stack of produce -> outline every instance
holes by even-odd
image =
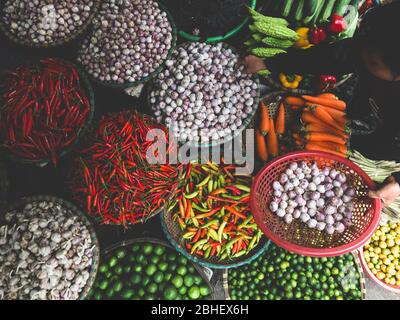
[[[83,290],[88,283],[93,262],[95,258],[94,251],[97,242],[92,238],[90,231],[83,220],[61,202],[42,200],[35,201],[33,200],[16,209],[6,211],[0,229],[0,299],[34,300],[38,299],[43,300],[75,300],[80,298]]]
[[[182,237],[185,247],[189,253],[206,259],[216,257],[221,261],[240,257],[246,255],[257,246],[263,234],[256,224],[250,210],[249,204],[250,196],[250,187],[252,180],[250,176],[237,175],[235,171],[238,167],[223,164],[219,165],[210,162],[206,165],[190,164],[184,175],[184,184],[177,192],[175,197],[168,207],[167,214],[171,215],[173,220],[177,221],[183,233]]]
[[[99,13],[93,21],[93,31],[84,41],[80,49],[78,59],[95,79],[116,84],[124,84],[144,79],[157,70],[167,58],[170,50],[174,44],[173,29],[166,13],[160,9],[158,3],[152,0],[145,1],[141,0],[124,1],[108,0],[102,3]]]
[[[110,223],[126,225],[144,221],[163,207],[178,184],[179,165],[170,165],[167,161],[167,157],[173,149],[173,144],[170,140],[166,128],[154,122],[150,117],[139,114],[135,111],[127,110],[119,113],[113,113],[103,116],[98,125],[88,136],[87,140],[80,150],[80,155],[76,163],[70,184],[74,199],[90,214],[101,219],[104,224]],[[148,135],[153,133],[158,134],[161,130],[165,135],[155,136],[156,141],[149,140]],[[148,158],[150,154],[154,159]],[[161,150],[166,149],[166,154]]]
[[[247,14],[246,8],[250,1],[248,0],[185,0],[162,0],[162,1],[173,16],[178,28],[194,36],[202,37],[200,39],[205,39],[209,37],[219,36],[227,34],[238,25],[246,18]]]
[[[157,120],[165,122],[172,130],[175,136],[182,141],[192,141],[204,144],[211,142],[215,143],[231,137],[243,127],[243,123],[251,117],[254,112],[258,97],[258,84],[254,77],[243,72],[243,66],[236,68],[239,61],[239,55],[222,43],[214,45],[202,43],[190,43],[182,46],[175,50],[171,59],[166,62],[167,68],[159,74],[153,85],[149,100]]]
[[[286,150],[283,144],[279,144],[279,140],[285,132],[286,128],[285,109],[285,105],[280,102],[275,122],[273,118],[274,117],[270,117],[268,108],[265,101],[261,99],[259,110],[260,118],[259,125],[255,132],[256,138],[256,142],[257,152],[258,156],[261,161],[265,162],[272,158],[276,157],[280,152],[285,152]]]
[[[325,93],[317,96],[311,96],[305,95],[301,97],[286,97],[285,103],[295,110],[301,110],[301,118],[303,125],[301,132],[297,132],[293,134],[293,138],[299,149],[329,152],[343,157],[347,157],[348,149],[347,145],[349,137],[347,125],[346,108],[346,103],[338,99],[334,94],[329,93]]]
[[[388,224],[382,225],[378,228],[373,236],[363,249],[364,258],[367,263],[367,266],[375,276],[378,279],[388,285],[395,286],[400,288],[400,265],[399,261],[400,255],[400,223],[390,223]]]
[[[249,28],[252,34],[252,39],[244,43],[250,47],[250,52],[255,55],[262,58],[267,58],[272,57],[278,54],[285,53],[287,48],[292,47],[299,38],[299,36],[295,31],[288,28],[289,23],[285,19],[265,16],[252,9],[249,9],[253,20],[253,24],[249,26]]]
[[[16,38],[19,42],[31,45],[40,46],[59,44],[66,41],[81,31],[90,22],[90,18],[94,9],[96,8],[97,4],[95,0],[82,0],[52,1],[38,0],[34,1],[24,0],[6,0],[2,6],[2,24],[6,31]]]
[[[211,291],[209,287],[190,262],[185,257],[181,256],[175,251],[163,245],[143,242],[124,246],[110,252],[104,259],[99,267],[99,272],[94,286],[88,298],[99,300],[107,299],[126,300],[177,300],[188,299],[193,300],[210,298]]]
[[[340,172],[333,168],[329,167],[320,168],[316,163],[308,163],[304,161],[299,163],[295,162],[291,163],[288,167],[272,185],[274,191],[272,200],[269,205],[271,211],[287,223],[290,224],[298,219],[310,228],[325,232],[329,235],[336,233],[343,233],[347,228],[352,226],[352,211],[354,207],[353,199],[356,195],[355,190],[347,184],[348,180],[345,174]]]
[[[392,175],[394,173],[400,171],[400,164],[393,161],[387,161],[383,160],[379,161],[369,159],[363,156],[360,152],[356,151],[352,151],[350,155],[349,159],[355,163],[369,175],[371,179],[379,183],[383,183],[385,179]],[[383,217],[386,218],[396,219],[400,219],[400,198],[397,198],[391,205],[386,206],[382,209]]]
[[[297,300],[358,300],[362,299],[360,275],[353,254],[348,254],[333,258],[312,258],[293,254],[272,244],[269,248],[268,252],[249,264],[238,269],[228,270],[228,288],[231,299],[250,300],[280,300],[284,299]]]
[[[0,84],[0,103],[2,107],[0,111],[0,138],[3,144],[11,154],[21,159],[33,161],[51,161],[56,164],[60,153],[71,147],[78,138],[91,119],[91,98],[88,94],[90,89],[87,83],[82,83],[82,78],[74,66],[62,60],[47,58],[34,65],[19,67],[12,71],[7,71]]]

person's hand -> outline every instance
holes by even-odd
[[[389,205],[395,201],[400,195],[400,186],[393,176],[390,176],[390,177],[386,179],[382,187],[376,191],[370,191],[368,195],[372,198],[379,199],[382,201],[384,207],[388,206]]]
[[[243,63],[245,67],[244,70],[245,72],[250,74],[254,74],[262,70],[268,69],[267,68],[263,60],[253,55],[248,55],[243,59]]]

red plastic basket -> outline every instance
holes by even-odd
[[[379,200],[368,198],[368,189],[374,189],[375,184],[364,171],[348,159],[324,152],[301,151],[287,154],[272,161],[263,168],[256,177],[252,187],[251,198],[251,209],[256,222],[266,236],[278,245],[285,249],[301,255],[320,257],[338,256],[355,250],[364,245],[373,234],[379,223],[380,218],[381,204]],[[356,191],[352,221],[353,225],[340,234],[329,235],[315,229],[310,229],[303,223],[297,220],[288,225],[280,218],[270,211],[269,206],[272,196],[272,184],[287,167],[289,163],[300,161],[315,161],[319,167],[329,166],[347,175],[348,182]]]
[[[377,278],[372,272],[368,266],[364,256],[364,252],[363,248],[360,248],[358,253],[359,253],[360,260],[363,267],[363,268],[371,279],[377,284],[385,289],[395,293],[400,294],[400,286],[393,286],[382,281]]]

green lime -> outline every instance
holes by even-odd
[[[140,250],[140,245],[136,244],[134,244],[133,246],[132,244],[131,250],[132,252],[136,252]]]
[[[159,263],[160,259],[160,257],[156,255],[152,255],[154,256],[151,256],[150,261],[151,263],[157,265]]]
[[[178,293],[183,296],[184,295],[187,293],[187,288],[183,286],[180,288],[179,287]]]
[[[144,287],[148,285],[151,281],[150,277],[146,276],[145,275],[142,279],[142,282],[141,282]]]
[[[124,249],[119,249],[116,253],[116,257],[119,259],[123,259],[126,255],[126,253]]]
[[[184,284],[186,287],[190,287],[194,284],[194,280],[193,276],[189,275],[186,275],[184,278]]]
[[[210,293],[210,288],[207,286],[204,285],[200,287],[200,295],[204,297],[208,296]]]
[[[101,290],[106,290],[108,286],[108,284],[109,284],[107,280],[104,280],[100,282],[98,286]]]
[[[169,261],[174,262],[176,259],[176,255],[172,254],[170,254],[169,256],[168,254],[168,259]]]
[[[143,271],[143,267],[140,265],[136,265],[133,267],[133,271],[137,273],[141,273]]]
[[[123,288],[123,283],[120,281],[119,281],[115,283],[113,287],[114,292],[118,292],[117,293],[121,291]]]
[[[123,267],[123,272],[127,274],[129,274],[130,273],[132,268],[131,267],[130,265],[127,265]]]
[[[131,277],[131,283],[134,284],[139,284],[141,282],[141,278],[139,274],[133,274]]]
[[[139,288],[137,292],[137,293],[139,297],[143,297],[145,294],[145,290],[143,288]]]
[[[175,288],[173,287],[168,287],[164,292],[164,298],[167,300],[174,300],[177,296],[177,292]]]
[[[145,270],[145,271],[148,276],[152,276],[157,270],[157,267],[154,265],[149,265]]]
[[[145,262],[146,262],[146,256],[143,254],[138,254],[140,255],[136,256],[136,261],[141,264]]]
[[[164,277],[163,273],[159,271],[155,273],[153,277],[154,282],[157,283],[161,283],[163,281]]]
[[[114,298],[114,291],[112,288],[106,291],[106,296],[109,300],[110,299]]]
[[[150,294],[146,294],[143,298],[145,300],[156,300],[156,299],[155,295]]]
[[[98,271],[101,273],[105,273],[109,270],[108,269],[107,265],[103,264],[101,266],[100,264]]]
[[[182,266],[178,267],[177,271],[176,271],[179,275],[184,276],[185,276],[187,272],[187,268],[185,266]]]
[[[192,278],[194,279],[194,283],[197,285],[201,285],[203,283],[203,279],[198,275],[196,275]]]
[[[119,260],[115,257],[112,257],[109,261],[109,267],[112,268],[116,266],[118,261]]]
[[[166,248],[160,245],[156,245],[158,246],[155,246],[153,251],[155,255],[160,256],[164,254],[166,252]]]
[[[134,293],[134,291],[130,289],[126,289],[128,290],[123,291],[121,295],[122,298],[125,299],[131,299],[133,297]]]
[[[153,294],[157,292],[158,288],[157,284],[153,283],[151,283],[146,287],[147,291],[148,292]]]
[[[178,275],[174,276],[171,280],[172,284],[177,288],[180,288],[183,284],[184,281],[182,276]]]
[[[93,299],[96,300],[103,300],[103,298],[101,294],[100,293],[96,293],[96,295],[95,293]]]
[[[153,245],[149,244],[145,244],[143,247],[143,250],[142,250],[145,255],[150,255],[152,253],[153,249]]]
[[[189,298],[193,300],[195,300],[199,298],[200,296],[200,291],[199,287],[195,286],[194,286],[190,288],[188,294],[189,294]]]
[[[160,262],[158,265],[158,269],[161,271],[166,271],[168,267],[168,263],[164,262]]]
[[[121,275],[123,272],[123,267],[121,266],[116,266],[114,272],[116,273],[114,274]]]

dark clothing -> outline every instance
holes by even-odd
[[[351,147],[374,159],[396,160],[400,162],[400,128],[398,119],[400,118],[400,81],[386,81],[376,78],[366,70],[361,58],[356,40],[348,39],[331,44],[321,45],[305,50],[296,50],[275,57],[267,61],[268,68],[274,72],[282,72],[290,74],[314,74],[318,75],[325,74],[340,75],[355,73],[360,77],[347,111],[351,122],[350,126],[352,130]],[[396,179],[400,182],[400,175]]]

